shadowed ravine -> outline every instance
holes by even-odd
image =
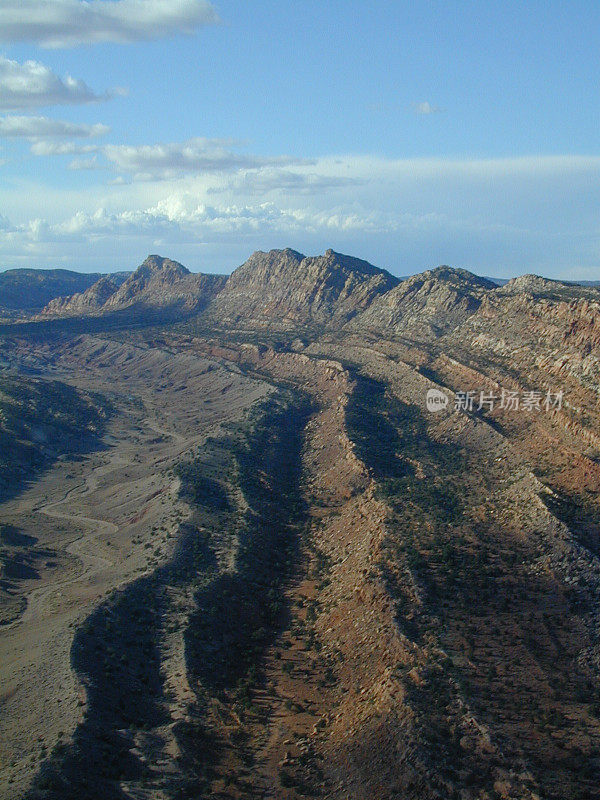
[[[172,797],[196,796],[206,788],[206,780],[218,756],[220,741],[204,727],[206,704],[212,695],[243,709],[248,689],[259,681],[262,652],[287,619],[282,589],[293,572],[302,509],[298,491],[301,434],[311,408],[288,392],[281,392],[253,410],[248,422],[222,439],[211,443],[197,461],[208,471],[211,460],[229,471],[220,477],[220,491],[202,498],[193,484],[194,472],[183,481],[182,493],[218,515],[223,512],[234,531],[198,529],[194,516],[181,526],[179,543],[171,561],[112,596],[93,612],[76,634],[71,653],[73,667],[87,686],[87,711],[70,744],[58,746],[42,767],[28,798],[125,798],[134,786],[155,787]],[[188,618],[180,622],[184,632],[187,678],[196,698],[186,710],[185,719],[172,724],[161,655],[164,623],[178,594],[194,590],[194,608]],[[178,766],[163,771],[155,768],[171,738],[179,748]],[[223,493],[243,495],[244,510],[231,510],[223,501]],[[236,547],[231,568],[222,556],[227,547]],[[201,489],[207,485],[206,478],[197,481]]]

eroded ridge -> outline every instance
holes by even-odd
[[[182,448],[174,473],[189,518],[179,520],[174,549],[144,574],[100,603],[76,633],[72,664],[87,688],[85,715],[71,740],[56,749],[40,770],[30,797],[243,798],[459,798],[469,800],[597,797],[600,742],[597,631],[600,567],[596,553],[593,496],[582,510],[559,482],[565,475],[544,451],[545,442],[575,454],[593,488],[597,467],[579,454],[585,433],[557,415],[523,421],[449,409],[429,416],[422,401],[429,387],[454,393],[466,376],[492,382],[501,376],[398,345],[375,348],[359,341],[323,341],[289,347],[173,336],[159,350],[187,364],[218,364],[222,390],[231,376],[262,388],[251,410],[186,447],[186,431],[173,430]],[[122,352],[114,343],[94,343],[103,359]],[[144,369],[164,356],[142,347]],[[155,412],[152,424],[160,437],[165,423]]]

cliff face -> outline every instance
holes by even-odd
[[[484,296],[496,287],[492,282],[464,270],[439,267],[407,279],[385,294],[375,299],[370,306],[352,322],[351,327],[362,328],[388,335],[409,333],[420,338],[434,337],[450,330],[465,322],[478,308]]]
[[[364,261],[339,254],[329,249],[323,256],[307,257],[290,249],[255,253],[230,276],[224,289],[210,307],[210,317],[219,324],[263,327],[274,326],[283,328],[309,324],[340,326],[364,309],[377,297],[397,285],[398,280],[389,273]]]

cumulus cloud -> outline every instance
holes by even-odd
[[[29,253],[31,263],[49,265],[59,258],[76,269],[84,258],[95,270],[109,263],[122,268],[137,264],[141,255],[158,249],[193,267],[226,270],[243,261],[252,250],[289,246],[304,252],[321,252],[328,247],[355,254],[403,275],[445,262],[486,274],[508,275],[511,271],[538,272],[552,276],[595,275],[600,261],[597,209],[600,199],[600,157],[582,156],[477,160],[415,159],[399,160],[371,157],[331,156],[311,165],[260,168],[251,173],[249,191],[240,191],[249,170],[210,174],[194,174],[168,182],[139,183],[125,180],[113,187],[100,180],[96,185],[68,189],[14,182],[1,187],[2,209],[10,208],[15,224],[0,224],[0,253],[3,265],[18,266]],[[306,182],[316,181],[321,190],[306,193]],[[74,147],[96,147],[86,140],[68,144]],[[267,187],[276,187],[279,178],[286,189],[270,193]],[[230,189],[211,194],[211,189],[225,185]],[[103,164],[101,144],[97,163]]]
[[[206,236],[210,234],[237,234],[274,231],[291,233],[292,232],[324,230],[331,229],[365,231],[384,224],[381,214],[372,212],[360,212],[343,209],[333,209],[325,211],[306,208],[283,207],[270,201],[256,204],[234,204],[217,206],[200,202],[191,194],[181,194],[175,193],[143,212],[145,219],[163,220],[175,224],[181,228],[195,231],[197,235]]]
[[[349,231],[373,232],[383,228],[386,222],[379,213],[371,212],[362,215],[357,212],[348,212],[341,209],[324,212],[307,209],[281,208],[271,202],[248,205],[211,205],[203,203],[190,196],[172,195],[154,206],[139,210],[109,211],[102,206],[92,213],[77,212],[67,219],[54,224],[38,218],[16,226],[7,221],[3,230],[0,225],[0,245],[12,244],[25,247],[34,243],[70,242],[89,243],[104,239],[108,240],[151,237],[174,242],[226,241],[231,236],[246,238],[274,233],[292,235],[320,232],[325,233]]]
[[[179,33],[190,34],[201,27],[218,23],[219,19],[213,6],[204,0],[4,0],[0,5],[0,39],[5,42],[32,41],[49,48],[69,47],[100,42],[112,42],[123,43],[169,37]]]
[[[267,166],[276,166],[297,165],[312,162],[286,157],[261,157],[235,152],[231,146],[235,144],[231,140],[195,138],[182,143],[170,143],[140,146],[118,145],[108,145],[103,148],[104,155],[116,170],[129,174],[137,181],[171,180],[185,175],[207,173],[228,173],[246,169],[255,169]]]
[[[104,135],[110,131],[108,126],[101,124],[88,125],[84,124],[77,124],[45,117],[35,116],[6,116],[0,118],[0,137],[11,138],[26,138],[33,139],[51,137],[95,137]]]
[[[60,78],[47,66],[39,62],[31,60],[22,63],[0,56],[0,108],[4,110],[15,110],[65,104],[84,104],[108,99],[112,94],[96,95],[84,81],[75,79],[68,75],[64,78]]]
[[[425,101],[424,102],[416,103],[414,106],[415,113],[419,115],[429,115],[439,113],[443,110],[442,109]]]

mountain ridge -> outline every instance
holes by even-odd
[[[462,326],[476,314],[485,315],[497,302],[506,307],[514,305],[514,299],[527,296],[567,302],[586,299],[593,303],[600,295],[597,288],[530,275],[519,276],[501,284],[464,269],[442,265],[409,277],[400,278],[364,260],[329,249],[320,255],[308,256],[290,248],[255,252],[228,276],[192,272],[180,262],[155,254],[150,254],[134,272],[99,276],[60,272],[74,286],[81,277],[84,288],[80,291],[51,298],[40,311],[41,318],[100,317],[118,312],[135,315],[141,323],[148,314],[148,320],[172,319],[177,308],[186,315],[197,315],[202,324],[226,328],[291,330],[300,327],[363,332],[370,335],[405,336],[409,333],[421,340],[434,340]],[[21,283],[27,284],[29,273],[19,275]],[[591,322],[576,324],[592,330]]]

